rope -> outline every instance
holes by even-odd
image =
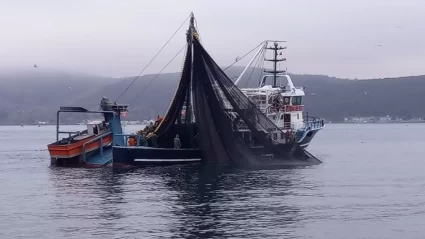
[[[262,42],[258,45],[256,46],[251,50],[243,56],[227,67],[222,70],[225,71],[239,61],[248,55],[256,49],[261,45],[265,42],[264,41]]]
[[[133,80],[128,86],[118,97],[115,101],[115,104],[135,82],[146,69],[155,59],[176,34],[186,22],[190,17],[192,15],[189,15],[180,26],[173,34],[165,43],[162,47],[157,53],[149,62],[142,70]]]
[[[188,56],[187,54],[188,52],[186,51],[183,57],[181,73],[180,74],[180,80],[182,79],[184,72],[184,67]],[[175,98],[178,91],[178,86],[177,89],[176,89],[172,99],[164,116],[168,115],[168,111],[169,112]],[[164,121],[163,119],[155,129],[153,133],[157,134],[156,133],[163,123]],[[149,135],[151,135],[150,133]]]
[[[159,72],[155,75],[141,91],[136,94],[136,95],[131,102],[133,102],[137,97],[138,96],[145,91],[154,80],[158,78],[158,77],[172,61],[186,48],[187,44],[185,44],[173,57]]]
[[[258,78],[259,80],[258,85],[260,85],[260,81],[261,82],[264,71],[264,63],[265,63],[264,59],[266,54],[266,50],[264,50],[262,54],[261,59],[263,59],[262,62],[261,66],[261,70],[260,70]]]
[[[247,81],[244,86],[244,87],[248,87],[247,86],[251,80],[252,76],[253,72],[254,74],[255,69],[257,69],[257,65],[259,66],[260,64],[259,63],[260,57],[262,53],[261,51],[261,53],[256,60],[256,61],[249,77]]]

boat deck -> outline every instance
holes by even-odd
[[[86,158],[85,164],[89,167],[99,167],[104,166],[112,162],[112,148],[105,148],[102,155],[98,154],[93,155],[87,159]]]

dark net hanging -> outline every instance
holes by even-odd
[[[205,160],[209,161],[228,160],[242,162],[248,161],[252,162],[256,162],[271,158],[276,159],[286,159],[292,145],[278,144],[272,140],[271,135],[281,133],[278,127],[252,103],[220,68],[202,46],[196,38],[193,40],[193,71],[194,97],[194,109],[196,121],[196,125],[199,133],[199,143]],[[241,137],[241,133],[234,130],[232,124],[235,119],[233,116],[237,112],[237,119],[243,121],[250,131],[251,137]]]
[[[174,97],[167,112],[162,121],[154,131],[158,138],[159,147],[173,147],[173,138],[179,134],[183,148],[190,148],[199,147],[202,153],[203,160],[212,162],[221,161],[230,161],[242,163],[258,163],[270,158],[279,159],[286,159],[292,145],[278,144],[272,140],[271,134],[281,133],[278,127],[259,110],[234,84],[213,60],[195,36],[192,43],[188,45],[180,81]],[[250,137],[243,136],[234,129],[235,115],[238,121],[243,122],[250,131]],[[181,120],[181,112],[185,106],[186,110],[185,119]],[[193,90],[193,101],[190,97],[191,86]],[[195,117],[192,119],[192,109]]]
[[[192,53],[192,47],[188,46],[185,55],[181,77],[177,89],[169,107],[163,119],[154,132],[158,139],[159,146],[164,148],[173,147],[173,140],[177,134],[178,134],[181,139],[182,147],[187,148],[194,147],[194,135],[197,131],[192,122],[192,116],[190,104],[191,65]],[[182,113],[184,106],[186,109],[186,113],[184,118],[182,121]],[[151,137],[152,135],[147,136]]]

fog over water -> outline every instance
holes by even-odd
[[[0,70],[30,68],[36,63],[40,69],[50,69],[117,77],[137,75],[168,38],[188,16],[192,10],[195,14],[203,43],[219,64],[227,65],[265,39],[287,40],[287,63],[280,66],[294,73],[325,74],[339,77],[360,78],[374,78],[378,77],[415,75],[424,74],[422,64],[425,60],[425,15],[425,1],[419,0],[394,1],[390,0],[373,0],[343,1],[335,0],[307,1],[271,0],[258,2],[253,0],[237,1],[206,1],[184,0],[145,1],[133,0],[122,1],[102,0],[85,1],[81,0],[69,1],[43,0],[36,1],[24,0],[9,1],[0,0],[0,27],[2,34],[0,41]],[[183,28],[146,73],[158,72],[185,43],[184,31],[187,25]],[[181,61],[176,61],[167,68],[167,72],[180,71]],[[246,64],[247,59],[241,63]]]

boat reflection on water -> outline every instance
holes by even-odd
[[[243,237],[253,237],[261,235],[276,235],[297,226],[305,214],[293,200],[300,188],[315,189],[315,183],[307,180],[299,170],[245,170],[228,165],[206,166],[196,164],[192,165],[178,165],[163,167],[151,167],[122,171],[103,169],[90,170],[86,169],[68,169],[52,167],[50,172],[55,198],[55,202],[50,211],[64,237],[77,233],[84,234],[91,230],[95,233],[119,237],[128,235],[166,237],[171,235],[184,238]],[[72,218],[78,218],[77,222]],[[263,224],[267,224],[266,229]]]
[[[131,171],[132,177],[142,177],[159,179],[161,195],[167,194],[167,196],[162,196],[159,203],[164,205],[170,218],[169,231],[172,235],[185,238],[244,237],[263,235],[268,235],[266,230],[257,231],[258,235],[249,235],[250,227],[261,228],[261,223],[267,223],[267,228],[273,228],[270,235],[275,235],[279,231],[283,231],[293,227],[300,221],[300,210],[291,201],[285,199],[293,196],[294,189],[303,184],[308,184],[314,188],[313,182],[308,182],[293,169],[284,170],[267,170],[267,174],[260,170],[246,170],[225,164],[214,167],[197,164],[163,167],[153,167],[135,170]],[[125,175],[130,172],[120,174]]]

